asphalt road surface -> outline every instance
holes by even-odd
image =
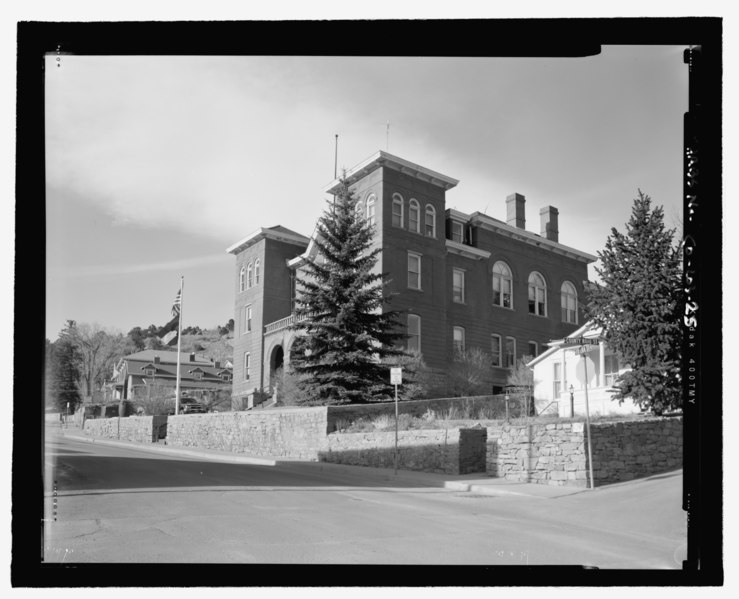
[[[682,478],[679,472],[554,498],[527,496],[491,496],[445,489],[432,478],[393,476],[393,472],[327,464],[290,462],[272,466],[226,463],[203,458],[170,456],[52,436],[47,440],[44,545],[44,561],[54,563],[237,563],[261,564],[588,565],[600,568],[639,569],[679,569],[686,556],[686,515],[681,509]]]

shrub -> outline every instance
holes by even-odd
[[[456,353],[454,360],[448,373],[445,378],[447,385],[447,396],[456,397],[483,395],[490,392],[491,383],[489,379],[492,361],[490,354],[478,348],[470,348],[470,349]]]
[[[300,376],[289,368],[279,368],[272,377],[271,384],[272,388],[277,391],[277,405],[286,406],[296,406],[301,405],[301,400],[305,395],[301,390],[298,383]]]

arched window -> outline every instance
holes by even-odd
[[[416,233],[420,233],[420,208],[419,204],[415,199],[411,199],[409,203],[409,230]]]
[[[247,267],[247,289],[251,288],[253,284],[253,270],[252,263],[249,263]]]
[[[533,272],[529,275],[528,282],[528,295],[529,313],[541,316],[547,316],[546,301],[546,284],[542,275],[537,272]]]
[[[355,216],[356,220],[358,220],[362,217],[363,213],[363,205],[361,201],[355,205]]]
[[[506,263],[500,261],[495,263],[493,270],[493,303],[495,305],[507,308],[512,308],[512,278],[510,269]]]
[[[561,307],[562,321],[568,323],[577,324],[578,320],[577,305],[577,292],[575,287],[570,281],[564,281],[561,287]]]
[[[403,228],[404,224],[404,212],[403,199],[401,195],[397,193],[393,194],[392,207],[392,226],[400,228]]]
[[[427,203],[425,210],[425,221],[424,232],[425,236],[432,237],[436,238],[436,212],[433,206]]]
[[[242,292],[245,290],[245,283],[246,271],[245,267],[242,266],[239,277],[239,291]]]
[[[372,195],[367,198],[367,220],[371,226],[375,224],[375,197],[376,196]]]
[[[260,260],[256,260],[255,265],[254,275],[254,279],[255,285],[259,285],[260,275]]]

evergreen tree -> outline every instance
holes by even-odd
[[[602,327],[606,341],[617,353],[620,359],[632,369],[617,379],[615,398],[621,402],[628,397],[645,409],[650,409],[656,413],[680,407],[682,402],[681,367],[682,332],[680,323],[682,294],[680,252],[673,242],[674,230],[665,230],[662,207],[651,208],[651,198],[639,191],[639,197],[634,200],[631,217],[626,226],[626,234],[621,234],[614,227],[603,251],[598,253],[603,268],[595,268],[602,281],[601,285],[593,284],[588,287],[586,312],[589,318]]]
[[[69,410],[72,414],[81,401],[79,388],[80,374],[78,367],[80,360],[79,352],[70,335],[70,331],[77,325],[74,321],[68,321],[66,327],[60,334],[59,338],[53,345],[53,349],[51,353],[52,361],[53,394],[57,405],[61,412],[66,412],[68,402]]]
[[[293,327],[304,333],[296,339],[291,352],[291,365],[297,375],[298,385],[306,396],[302,403],[323,405],[358,402],[388,397],[392,394],[387,363],[392,357],[405,355],[392,343],[402,336],[398,333],[397,311],[382,311],[387,301],[383,291],[388,279],[375,270],[380,248],[372,248],[374,225],[354,214],[354,201],[346,183],[342,182],[340,189],[319,220],[314,241],[317,248],[317,257],[306,264],[306,277],[297,281],[299,293],[295,312],[297,319]]]
[[[44,374],[44,397],[45,407],[51,408],[56,407],[55,386],[55,366],[54,345],[49,339],[45,339],[45,351]]]

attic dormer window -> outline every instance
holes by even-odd
[[[221,376],[221,378],[225,381],[230,381],[231,379],[231,374],[229,373],[223,373]]]
[[[153,367],[146,367],[148,368],[144,368],[144,375],[149,377],[153,377],[156,373],[156,369]]]
[[[459,243],[464,243],[464,227],[462,223],[455,221],[451,221],[451,237],[452,241]]]
[[[203,373],[201,372],[194,372],[193,374],[193,378],[196,380],[202,380],[203,376]]]

